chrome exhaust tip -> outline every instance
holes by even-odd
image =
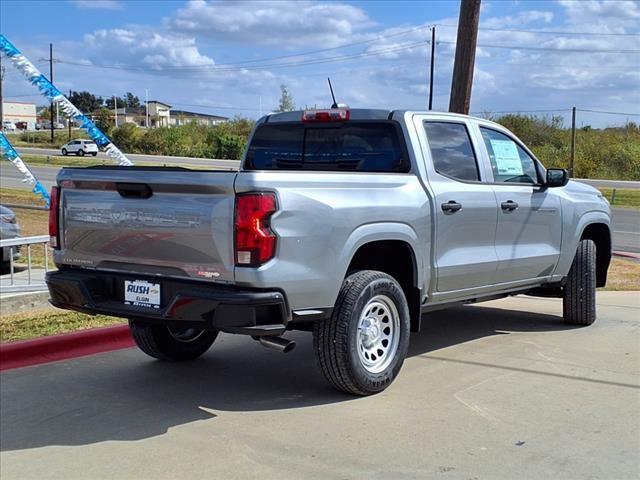
[[[279,351],[283,353],[287,353],[293,350],[296,345],[295,341],[289,340],[282,337],[268,336],[262,336],[257,339],[261,345]]]

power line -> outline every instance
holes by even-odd
[[[222,64],[218,66],[214,65],[205,68],[193,66],[195,68],[183,67],[176,73],[181,73],[186,70],[194,72],[200,72],[204,71],[215,72],[232,72],[246,70],[250,71],[271,68],[283,68],[322,64],[388,54],[411,49],[419,46],[428,44],[430,42],[426,40],[367,52],[315,59],[299,61],[278,63],[249,66],[225,67]],[[121,64],[117,65],[95,64],[89,64],[60,60],[60,63],[82,67],[91,68],[97,68],[154,72],[161,72],[166,71],[164,67],[156,70],[146,66],[138,65],[130,65]]]
[[[489,31],[502,32],[523,33],[544,34],[565,35],[594,36],[640,36],[640,33],[621,33],[599,32],[587,32],[565,31],[538,30],[516,29],[505,29],[484,27],[480,27],[478,31]],[[457,25],[445,24],[435,24],[438,26],[453,28],[457,28]]]
[[[633,54],[640,54],[640,50],[634,49],[591,49],[569,48],[536,47],[525,46],[503,45],[478,44],[477,47],[490,48],[521,50],[550,51],[557,52],[586,53],[610,53]],[[438,41],[441,43],[455,45],[457,42],[449,41]]]
[[[633,113],[617,112],[605,111],[586,109],[577,108],[578,111],[596,113],[613,115],[632,116],[640,116],[640,113]]]

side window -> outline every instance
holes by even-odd
[[[435,169],[440,174],[462,181],[480,181],[476,157],[472,147],[468,132],[464,124],[428,121],[423,123],[426,133]]]
[[[534,184],[538,183],[538,176],[535,161],[524,149],[508,136],[504,134],[488,128],[481,127],[480,129],[488,152],[494,177],[495,182],[529,183]]]

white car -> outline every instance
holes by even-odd
[[[12,122],[7,120],[2,122],[2,129],[5,131],[9,132],[13,132],[16,131],[16,125]]]
[[[64,145],[63,145],[61,149],[62,155],[75,154],[81,156],[88,154],[95,156],[97,155],[99,150],[96,144],[92,140],[82,139],[77,139],[71,141]]]

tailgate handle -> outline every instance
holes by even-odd
[[[116,183],[116,188],[118,192],[122,197],[127,198],[138,198],[145,199],[151,197],[153,193],[151,188],[149,185],[140,183]]]

